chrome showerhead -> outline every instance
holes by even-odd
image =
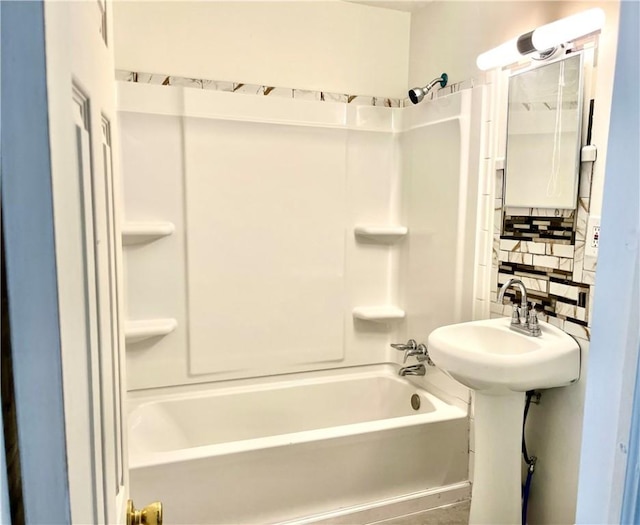
[[[448,81],[448,76],[445,72],[440,77],[431,81],[430,83],[423,87],[417,87],[409,90],[408,94],[409,98],[413,104],[416,104],[423,100],[424,96],[437,84],[439,83],[442,88],[446,86]]]

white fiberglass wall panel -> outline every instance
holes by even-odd
[[[470,313],[474,257],[474,238],[468,235],[476,216],[474,201],[477,197],[477,179],[470,180],[469,145],[472,95],[470,89],[408,108],[406,118],[406,131],[402,139],[404,155],[402,188],[404,220],[411,231],[400,253],[400,285],[401,301],[406,311],[405,338],[412,338],[425,343],[431,331],[443,325],[470,320]],[[447,392],[467,400],[469,391],[437,370],[431,370],[428,378],[429,384],[440,392]]]
[[[124,246],[127,320],[133,322],[174,318],[177,326],[170,334],[127,343],[127,389],[136,390],[278,374],[386,362],[389,342],[395,342],[401,321],[385,323],[353,319],[352,310],[357,307],[395,304],[402,306],[397,297],[395,259],[404,241],[380,242],[354,235],[355,225],[403,225],[398,215],[401,153],[399,134],[391,131],[401,109],[316,102],[131,83],[119,83],[120,129],[126,224],[171,223],[175,228],[171,235]],[[223,352],[238,352],[241,363],[237,368],[197,367],[195,363],[219,359],[217,354],[194,362],[196,352],[215,352],[214,346],[202,347],[191,331],[192,290],[199,286],[195,279],[217,278],[205,259],[197,265],[205,269],[193,275],[187,265],[195,266],[191,233],[193,221],[188,220],[191,199],[201,199],[200,212],[220,214],[213,204],[222,196],[193,191],[190,181],[193,165],[184,153],[193,149],[184,130],[190,119],[211,123],[218,130],[256,130],[243,135],[233,155],[266,179],[252,182],[236,174],[240,165],[224,169],[207,154],[201,155],[203,173],[222,178],[228,192],[240,202],[210,232],[200,231],[211,251],[200,249],[202,257],[224,257],[227,266],[248,264],[244,259],[274,257],[250,247],[257,230],[248,228],[246,241],[238,222],[248,221],[247,214],[262,211],[258,227],[271,229],[269,235],[286,235],[292,250],[313,242],[332,250],[324,240],[328,234],[338,253],[321,253],[322,260],[343,261],[344,300],[338,310],[328,307],[324,288],[305,299],[331,318],[330,324],[316,315],[317,326],[331,330],[332,341],[339,341],[317,357],[306,353],[303,347],[310,339],[310,310],[301,307],[289,312],[291,324],[297,324],[301,339],[294,345],[281,332],[283,345],[288,344],[289,356],[272,357],[261,342],[255,344],[265,351],[263,363],[256,354],[243,354],[242,341],[235,342]],[[299,179],[290,174],[298,188],[295,199],[287,185],[271,205],[260,200],[273,199],[255,185],[278,182],[289,169],[298,169]],[[223,229],[231,228],[243,238],[234,238],[228,231],[229,242],[246,248],[245,256],[236,256],[228,247],[213,245],[212,239]],[[254,134],[263,129],[277,145],[258,159]],[[224,297],[232,306],[239,291],[228,286],[214,298],[220,308]],[[273,298],[242,295],[249,304],[267,303],[274,311],[281,307]],[[308,207],[303,183],[322,200]],[[208,304],[201,304],[203,322],[214,317]],[[253,320],[249,315],[240,319],[248,332]],[[309,213],[322,215],[309,225]],[[270,275],[257,267],[262,277],[269,282]],[[206,150],[216,147],[212,142],[201,146]],[[303,148],[310,157],[300,160]],[[287,212],[291,220],[282,227]],[[297,270],[286,259],[289,271]],[[304,143],[313,139],[319,147]],[[281,145],[291,137],[290,147]],[[338,235],[336,221],[342,221]],[[327,184],[337,188],[333,194]],[[258,238],[260,248],[266,240]],[[320,174],[316,181],[310,174]]]
[[[405,183],[409,189],[406,196],[407,209],[411,233],[407,243],[406,262],[407,280],[411,285],[406,288],[405,306],[412,329],[426,335],[436,327],[455,322],[456,290],[460,285],[456,276],[458,232],[460,169],[460,132],[458,119],[452,119],[438,124],[430,125],[408,132],[407,142],[409,151]]]
[[[190,373],[200,374],[240,370],[271,371],[283,365],[341,360],[344,356],[343,334],[346,189],[345,130],[187,118],[184,122],[188,296],[190,348]]]

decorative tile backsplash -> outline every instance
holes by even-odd
[[[541,319],[560,327],[574,336],[588,340],[593,297],[596,259],[584,257],[586,227],[590,204],[591,176],[592,163],[582,163],[577,210],[552,210],[532,208],[503,208],[503,170],[496,171],[496,191],[493,251],[492,305],[491,310],[493,315],[511,315],[511,302],[516,300],[516,292],[509,289],[502,304],[497,303],[497,292],[501,285],[514,276],[520,278],[527,288],[529,301],[535,304]]]
[[[508,208],[505,213],[504,221],[503,238],[511,238],[523,241],[538,241],[546,239],[552,240],[565,241],[573,244],[574,236],[574,218],[572,213],[569,217],[550,217],[531,215],[510,215]]]
[[[167,86],[175,86],[265,96],[291,98],[303,100],[328,101],[356,105],[377,106],[395,108],[408,106],[412,104],[408,98],[402,99],[333,93],[322,91],[314,91],[226,81],[220,81],[204,79],[195,79],[163,74],[156,74],[116,70],[115,78],[119,81],[144,83]],[[428,100],[448,95],[473,86],[472,80],[455,84],[450,84],[443,88],[431,91],[427,96]]]

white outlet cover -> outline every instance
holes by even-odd
[[[593,257],[597,257],[599,244],[600,232],[600,224],[601,220],[600,216],[590,216],[588,220],[587,227],[585,247],[585,256]]]

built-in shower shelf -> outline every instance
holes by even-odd
[[[394,242],[406,236],[408,232],[408,228],[403,226],[393,226],[371,225],[361,225],[355,227],[354,230],[356,236],[380,242]]]
[[[127,321],[125,324],[125,339],[126,343],[136,343],[154,337],[162,337],[174,331],[177,326],[177,321],[171,317],[166,319],[158,319]]]
[[[356,319],[375,322],[386,322],[404,319],[405,315],[405,311],[396,306],[388,305],[381,306],[357,307],[353,309],[353,317]]]
[[[129,245],[142,244],[152,242],[160,238],[171,235],[175,230],[174,224],[170,222],[128,222],[123,225],[122,232],[122,245]]]

